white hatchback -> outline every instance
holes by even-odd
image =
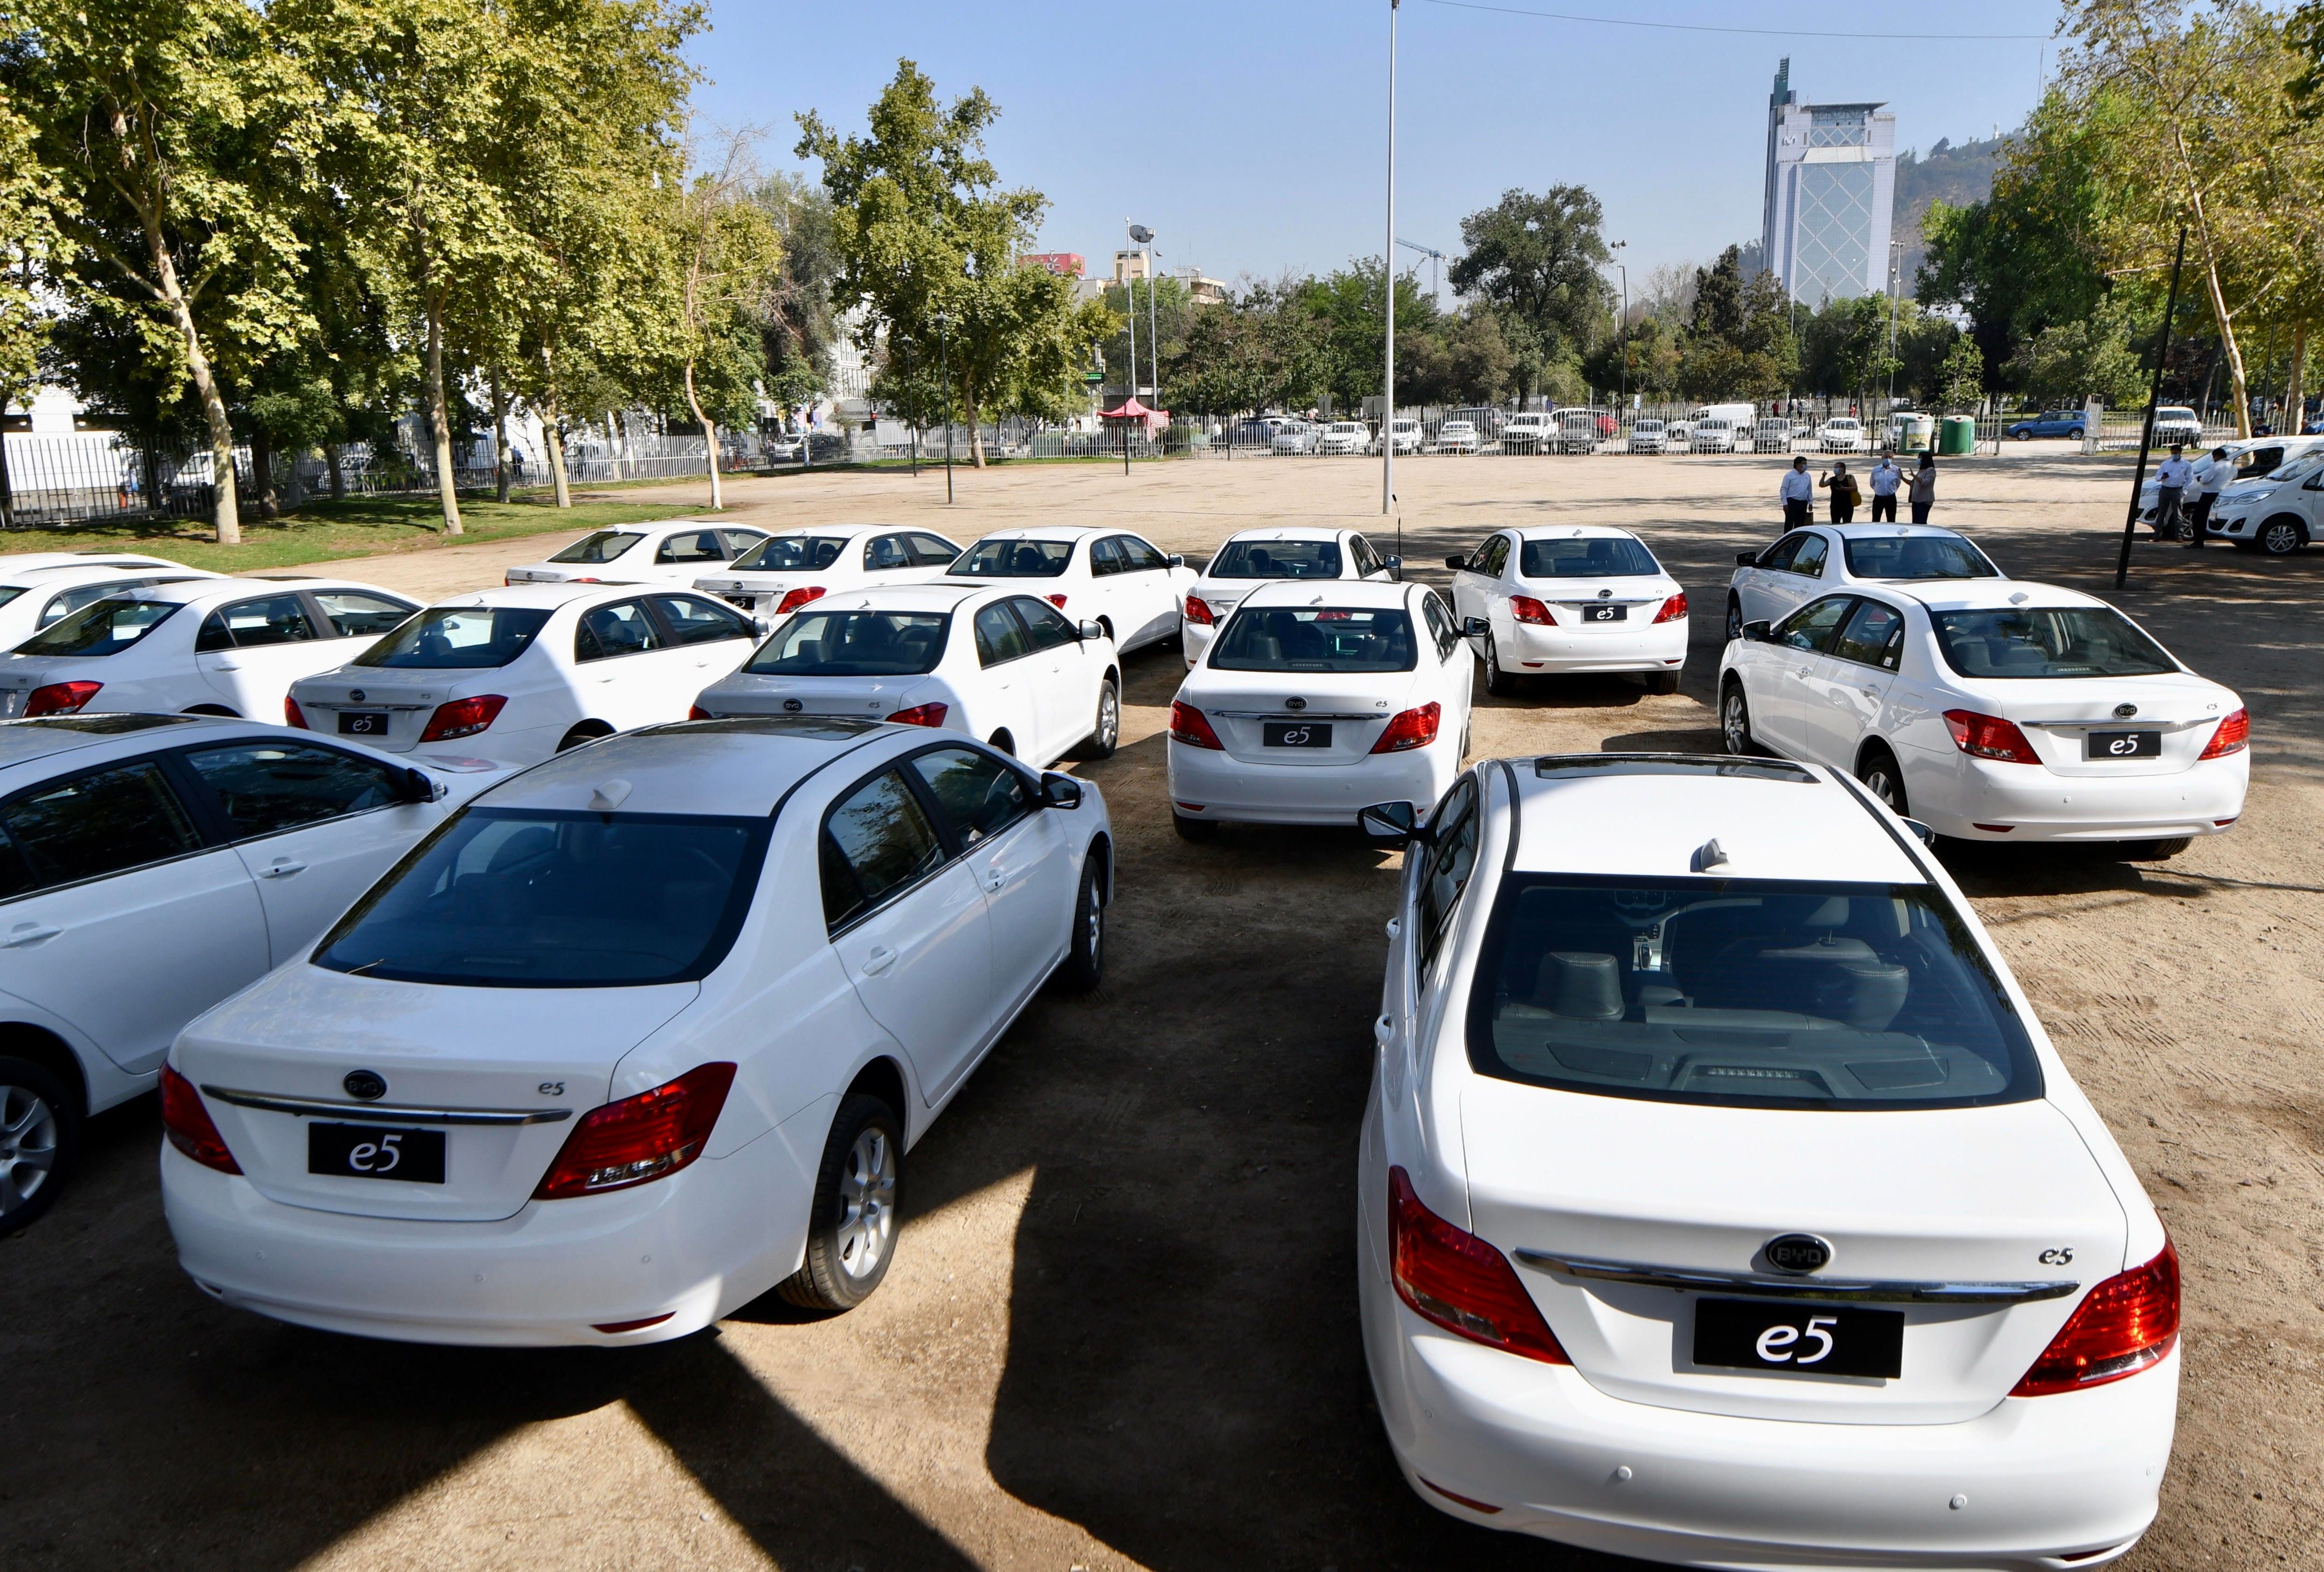
[[[692,592],[543,584],[480,592],[432,605],[344,666],[298,683],[292,692],[291,724],[362,740],[392,753],[456,757],[481,754],[509,764],[530,763],[614,732],[686,717],[696,694],[738,665],[752,648],[756,627],[734,609]]]
[[[2045,584],[2002,579],[1881,585],[1818,598],[1774,626],[1756,621],[1723,653],[1720,720],[1730,752],[1766,747],[1857,775],[1899,814],[1909,814],[1949,836],[1990,841],[2126,841],[2135,857],[2172,856],[2193,837],[2222,832],[2241,815],[2249,778],[2248,714],[2235,692],[2193,674],[2114,607],[2086,594]]]
[[[1277,580],[1248,593],[1172,703],[1167,766],[1175,824],[1188,840],[1207,837],[1221,822],[1352,825],[1358,808],[1388,799],[1432,804],[1457,772],[1468,741],[1473,663],[1437,593],[1417,584],[1341,580],[1327,584]]]
[[[595,530],[543,561],[506,569],[503,582],[511,586],[530,583],[622,584],[665,584],[690,587],[697,577],[736,558],[767,538],[762,530],[698,519],[686,519]]]
[[[1778,620],[1811,598],[1853,585],[1911,581],[1999,579],[2003,573],[1972,540],[1954,531],[1928,526],[1886,523],[1812,525],[1789,532],[1763,550],[1738,553],[1727,598],[1725,637],[1738,639],[1746,621]]]
[[[313,947],[180,1034],[165,1074],[162,1199],[183,1269],[227,1304],[299,1324],[417,1342],[518,1345],[651,1343],[692,1334],[777,1286],[795,1303],[844,1310],[872,1293],[894,1256],[903,1158],[1047,980],[1089,989],[1102,979],[1113,854],[1106,808],[1095,788],[1065,776],[1041,777],[971,740],[839,718],[730,720],[654,728],[563,756],[491,789]]]
[[[1627,530],[1607,526],[1558,526],[1498,529],[1469,555],[1448,556],[1453,611],[1484,663],[1487,691],[1499,696],[1514,692],[1514,678],[1530,674],[1637,673],[1655,694],[1676,692],[1686,656],[1689,626],[1686,593],[1643,543]]]
[[[929,582],[940,576],[962,553],[958,544],[931,531],[877,524],[789,529],[764,538],[724,568],[694,580],[694,588],[716,595],[755,617],[764,628],[817,597],[844,590]]]
[[[1123,653],[1176,637],[1181,628],[1183,600],[1196,577],[1179,556],[1164,554],[1139,536],[1116,530],[1067,526],[1007,530],[981,538],[950,565],[944,582],[987,581],[1022,590],[1046,600],[1074,621],[1096,621]]]
[[[233,579],[212,576],[145,584],[91,602],[37,632],[0,660],[0,718],[125,712],[209,713],[280,722],[289,691],[300,678],[336,666],[417,611],[414,602],[375,586],[324,578]]]
[[[1183,604],[1182,647],[1187,666],[1195,666],[1219,628],[1245,593],[1263,581],[1289,579],[1306,581],[1336,579],[1395,580],[1401,569],[1401,558],[1381,556],[1363,534],[1353,530],[1279,526],[1238,531],[1222,544],[1187,594]]]
[[[1460,1521],[1646,1559],[1702,1567],[2038,1568],[2100,1564],[2129,1549],[2153,1518],[2172,1439],[2179,1381],[2180,1264],[2155,1210],[1958,887],[1908,829],[1847,777],[1786,762],[1710,756],[1601,755],[1492,761],[1463,776],[1406,851],[1359,1149],[1359,1300],[1368,1365],[1390,1448],[1416,1495]],[[1401,810],[1366,814],[1367,826],[1393,844],[1406,823]]]
[[[1119,740],[1120,677],[1119,654],[1095,621],[1074,624],[1046,602],[1013,588],[943,584],[853,591],[817,601],[783,621],[738,671],[705,688],[693,703],[695,718],[807,713],[881,720],[966,733],[1013,756],[1041,764],[1073,752],[1087,759],[1111,757]]]

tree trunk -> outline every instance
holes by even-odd
[[[213,472],[215,535],[218,544],[242,544],[232,453],[234,445],[230,421],[188,301],[180,284],[172,259],[150,214],[143,214],[149,255],[154,266],[163,305],[186,345],[189,372],[201,403],[209,434]]]
[[[548,448],[556,508],[568,509],[571,502],[561,430],[561,417],[553,391],[544,401],[540,412]]]
[[[426,368],[431,428],[444,534],[456,537],[464,533],[458,509],[443,368],[442,340],[442,300],[430,290],[426,297],[427,338]]]
[[[11,483],[7,465],[5,427],[5,415],[8,401],[5,395],[0,395],[0,530],[13,529],[15,526]]]
[[[274,455],[270,436],[263,429],[254,427],[249,444],[253,462],[252,499],[255,510],[262,518],[272,519],[281,516],[280,500],[272,482],[272,463]]]
[[[507,419],[511,402],[503,392],[501,374],[495,367],[490,373],[490,392],[493,402],[495,463],[495,498],[498,502],[506,503],[510,501],[511,484],[512,453],[507,434]]]
[[[343,501],[346,493],[343,461],[343,449],[341,445],[334,443],[326,445],[325,451],[327,461],[330,498],[335,501]]]
[[[978,404],[973,385],[964,377],[962,391],[964,410],[970,431],[971,455],[973,467],[981,471],[986,467],[985,455],[982,442]],[[1133,367],[1132,381],[1134,385],[1135,374]]]
[[[2285,399],[2285,422],[2290,427],[2286,435],[2300,435],[2304,426],[2304,359],[2307,326],[2301,323],[2294,327],[2291,363]]]
[[[697,399],[694,383],[693,363],[689,360],[685,370],[684,385],[688,405],[705,433],[706,444],[706,462],[710,483],[712,511],[723,510],[723,492],[718,463],[718,443],[716,424],[705,413]]]

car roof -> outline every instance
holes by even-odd
[[[1924,580],[1882,584],[1881,587],[1914,601],[1933,611],[2001,610],[2016,608],[2107,607],[2110,603],[2082,592],[2042,582],[2007,579],[1981,578],[1957,580]]]
[[[234,718],[197,715],[124,712],[44,717],[0,722],[0,768],[8,768],[145,732],[168,732],[152,739],[155,746],[174,746],[212,732],[292,735],[284,729]]]
[[[490,808],[752,816],[770,814],[793,787],[823,765],[881,735],[903,732],[907,728],[842,716],[767,716],[672,723],[625,731],[563,753],[479,793],[475,805]]]
[[[43,589],[70,588],[115,580],[157,578],[169,582],[217,581],[225,576],[200,570],[123,564],[63,565],[11,571],[0,564],[0,583],[29,592]]]
[[[950,611],[970,598],[990,590],[1005,589],[1038,599],[1038,594],[1027,585],[1036,581],[964,576],[951,583],[853,585],[800,605],[798,611],[839,609]]]
[[[987,540],[1075,541],[1096,537],[1134,532],[1116,528],[1063,526],[1028,526],[988,531],[977,537],[971,546]]]
[[[1822,523],[1811,526],[1815,529],[1836,536],[1844,540],[1913,537],[1939,537],[1967,539],[1960,532],[1940,526],[1868,522],[1864,523]]]
[[[0,553],[0,573],[14,574],[79,566],[108,566],[181,568],[183,565],[142,554],[108,551],[78,552],[31,552]],[[207,571],[187,569],[190,572]]]
[[[1325,526],[1269,526],[1240,530],[1231,534],[1220,543],[1221,548],[1229,544],[1244,541],[1266,542],[1270,541],[1298,542],[1319,541],[1336,542],[1354,531]]]
[[[908,524],[899,521],[822,523],[775,529],[744,526],[778,538],[811,538],[853,539],[868,535],[905,531],[935,534],[943,532],[923,524]]]
[[[566,582],[531,584],[487,588],[430,602],[430,608],[492,606],[529,607],[550,609],[593,599],[615,600],[644,593],[691,593],[682,586],[665,584],[617,584]]]
[[[229,600],[304,589],[352,589],[378,593],[391,593],[374,585],[344,579],[300,575],[231,578],[217,577],[181,580],[143,586],[126,592],[139,600],[195,605],[206,605]],[[410,597],[398,594],[395,599],[408,601]]]
[[[1906,851],[1897,829],[1827,769],[1774,759],[1684,754],[1592,754],[1502,760],[1514,778],[1519,813],[1511,871],[1669,877],[1700,873],[1707,882],[1720,878],[1925,884],[1929,879]],[[1704,866],[1712,841],[1724,860]]]
[[[1525,541],[1558,538],[1637,538],[1633,532],[1618,527],[1599,524],[1563,524],[1536,526],[1503,526],[1503,529],[1516,533]]]
[[[1410,593],[1421,587],[1416,584],[1357,580],[1285,579],[1264,581],[1243,597],[1239,606],[1293,607],[1322,602],[1336,607],[1402,607]]]

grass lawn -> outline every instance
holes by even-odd
[[[393,552],[428,550],[447,545],[653,521],[701,510],[671,503],[587,502],[559,511],[548,501],[515,500],[504,504],[481,498],[461,500],[464,535],[450,538],[440,534],[440,506],[433,497],[365,497],[310,501],[294,514],[271,520],[244,516],[241,547],[218,546],[208,523],[198,520],[134,520],[57,529],[39,528],[11,531],[0,544],[11,551],[135,550],[213,571],[246,572]]]

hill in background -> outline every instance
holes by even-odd
[[[1923,157],[1910,150],[1897,156],[1892,236],[1904,244],[1900,253],[1902,289],[1909,295],[1923,253],[1921,233],[1922,219],[1935,199],[1957,207],[1985,199],[1990,195],[1997,169],[2010,145],[2011,138],[1997,138],[1955,144],[1941,138]]]

